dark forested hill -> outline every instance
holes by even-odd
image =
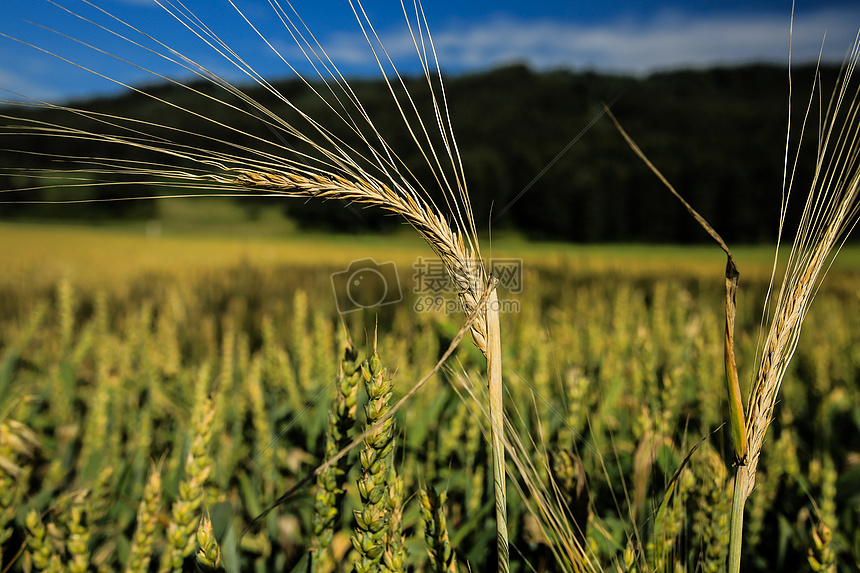
[[[784,69],[762,66],[674,72],[638,78],[567,72],[536,73],[524,67],[506,67],[481,74],[446,78],[446,92],[479,228],[515,229],[535,238],[590,242],[629,241],[693,242],[706,240],[703,234],[633,154],[601,110],[605,102],[651,159],[698,210],[731,242],[757,242],[774,238],[782,185],[788,106],[788,75]],[[362,81],[352,84],[378,128],[422,181],[431,180],[381,82]],[[303,226],[343,230],[396,225],[400,222],[364,210],[360,218],[340,204],[284,202],[284,208]],[[210,129],[204,121],[179,113],[174,117],[143,95],[130,93],[121,97],[75,104],[99,112],[154,120],[192,132]],[[253,113],[239,113],[173,86],[160,86],[147,91],[262,138],[274,137]],[[157,206],[150,203],[121,202],[38,210],[26,205],[0,205],[0,216],[152,217]],[[323,125],[337,125],[334,116],[299,82],[275,83],[280,91]],[[0,133],[0,148],[68,155],[68,141]],[[31,184],[26,178],[8,176],[8,167],[45,166],[44,155],[1,154],[0,189]],[[795,124],[798,128],[815,75],[812,68],[793,70]],[[157,192],[157,187],[138,188],[120,185],[91,190],[90,196]],[[277,113],[289,116],[291,110],[268,94],[252,89],[249,93]],[[6,198],[57,197],[62,191],[7,193]],[[830,93],[837,70],[822,71],[823,92]],[[806,156],[799,178],[808,187],[813,157]],[[93,156],[118,152],[87,143],[87,153]],[[56,121],[55,111],[30,112],[47,121]],[[418,108],[429,109],[429,100],[417,98]],[[181,143],[182,130],[168,136]],[[198,90],[213,90],[212,86],[198,85]]]

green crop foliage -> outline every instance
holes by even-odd
[[[229,262],[211,270],[166,268],[125,280],[115,277],[45,280],[44,275],[20,273],[0,281],[0,501],[2,565],[12,571],[56,570],[63,564],[81,571],[162,570],[288,571],[308,561],[311,550],[324,547],[326,558],[312,560],[317,571],[352,570],[356,516],[378,492],[378,509],[396,529],[370,567],[410,570],[485,570],[494,563],[493,490],[486,422],[472,399],[457,395],[464,375],[480,381],[481,356],[465,341],[450,364],[395,415],[384,468],[358,448],[247,531],[246,527],[279,496],[359,434],[381,399],[360,383],[362,357],[372,357],[374,328],[379,359],[390,371],[381,392],[395,401],[429,371],[460,325],[461,317],[437,312],[415,313],[408,288],[403,302],[339,317],[332,298],[329,274],[342,268],[324,258],[316,265],[263,261]],[[602,570],[724,570],[731,492],[732,441],[722,423],[727,413],[723,375],[721,267],[670,274],[643,266],[620,270],[605,253],[581,268],[563,256],[527,258],[524,293],[504,296],[520,301],[519,312],[502,313],[507,413],[544,485],[556,484],[568,520],[592,561]],[[757,492],[748,505],[744,567],[765,572],[804,562],[819,570],[844,570],[860,559],[860,481],[858,472],[860,419],[860,291],[855,270],[835,269],[818,296],[785,384],[769,447],[764,449]],[[548,539],[528,510],[520,475],[509,466],[509,527],[513,571],[555,567]],[[754,356],[765,282],[753,275],[738,298],[737,359],[746,372]],[[359,492],[369,469],[381,472],[378,487]],[[331,520],[314,514],[323,505]],[[355,347],[344,359],[347,337]]]

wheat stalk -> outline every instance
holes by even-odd
[[[229,107],[234,113],[253,114],[272,130],[306,143],[316,155],[252,135],[115,80],[111,81],[235,135],[252,138],[259,147],[238,144],[225,137],[189,133],[177,127],[36,101],[19,105],[63,111],[92,120],[94,129],[88,130],[7,115],[0,116],[17,124],[4,126],[6,133],[66,138],[76,145],[85,142],[110,143],[149,151],[164,158],[164,163],[131,161],[111,157],[69,156],[51,158],[70,164],[69,174],[115,174],[139,177],[142,184],[155,177],[163,185],[184,190],[179,196],[217,195],[222,196],[277,195],[295,197],[318,197],[381,207],[409,222],[441,258],[460,294],[466,315],[474,309],[488,283],[481,258],[473,216],[455,141],[451,132],[444,92],[434,86],[434,73],[441,77],[420,3],[416,4],[417,29],[406,17],[424,71],[444,152],[437,150],[438,142],[431,137],[407,89],[405,97],[396,95],[394,83],[387,77],[379,54],[374,53],[391,92],[392,99],[422,156],[430,167],[450,212],[451,223],[376,130],[372,119],[313,36],[307,37],[276,1],[273,6],[312,64],[312,54],[331,67],[332,91],[337,103],[326,103],[368,148],[364,155],[308,116],[251,69],[208,29],[201,30],[199,21],[167,4],[161,7],[239,67],[280,102],[299,114],[316,138],[277,115],[239,89],[190,59],[174,60],[177,51],[158,41],[165,51],[158,54],[218,86],[251,108],[250,112],[186,84],[149,72],[193,93]],[[473,325],[474,341],[486,356],[486,317],[480,317]],[[200,138],[200,147],[182,146],[159,134],[182,133]],[[54,187],[51,174],[57,170],[30,170],[26,173],[45,180],[44,186],[29,188]],[[362,11],[359,1],[357,17],[369,41],[375,33],[370,22],[358,16]],[[213,144],[233,148],[234,152],[211,151]],[[143,35],[136,27],[116,18],[117,23]],[[190,163],[195,167],[175,168],[175,161]],[[318,88],[299,76],[321,99]],[[269,47],[289,66],[286,59],[269,43]],[[448,173],[444,169],[443,153],[447,157]],[[79,186],[93,185],[88,179]],[[133,39],[119,36],[138,46]],[[65,183],[66,189],[78,185]]]
[[[825,128],[819,135],[819,147],[814,179],[809,192],[768,333],[764,341],[756,377],[752,387],[747,413],[748,430],[747,443],[750,453],[749,466],[754,473],[782,380],[798,342],[802,324],[821,283],[840,248],[857,222],[860,191],[860,124],[860,89],[856,88],[853,97],[850,92],[852,78],[860,57],[860,35],[858,37],[833,91],[824,122]],[[849,96],[851,100],[842,121],[839,116]]]
[[[558,570],[573,573],[593,573],[601,570],[590,547],[584,542],[586,524],[576,519],[564,497],[561,486],[553,476],[550,457],[544,444],[532,438],[527,442],[523,441],[511,417],[507,416],[504,421],[507,430],[503,435],[503,446],[507,455],[521,480],[512,479],[512,483],[525,503],[526,509],[533,517],[554,556]],[[465,395],[473,398],[466,403],[474,404],[477,411],[471,412],[476,420],[493,419],[486,404],[490,403],[481,386],[470,379],[467,373],[463,372],[456,376],[457,385],[453,386],[465,403]],[[487,433],[491,433],[482,423],[481,430]]]

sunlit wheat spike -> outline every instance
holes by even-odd
[[[348,2],[391,96],[390,111],[399,115],[417,153],[430,169],[429,181],[419,181],[402,158],[407,150],[395,150],[386,142],[369,113],[323,47],[289,2],[269,1],[273,13],[313,68],[314,81],[303,76],[232,0],[237,18],[328,108],[341,131],[312,118],[249,65],[246,60],[179,0],[152,0],[189,33],[204,43],[265,92],[266,99],[276,102],[278,109],[259,101],[215,71],[185,56],[166,42],[85,0],[78,13],[47,0],[61,11],[125,42],[127,46],[169,63],[216,86],[217,94],[147,69],[130,60],[56,31],[58,35],[173,84],[187,95],[208,99],[235,116],[256,121],[270,133],[270,138],[232,126],[229,121],[203,115],[190,104],[179,104],[152,91],[136,88],[26,42],[21,42],[152,99],[157,104],[206,125],[206,133],[198,133],[166,119],[161,123],[33,101],[29,105],[68,113],[90,122],[86,129],[5,114],[8,125],[1,128],[5,134],[64,139],[79,149],[94,143],[146,152],[150,160],[124,159],[122,153],[48,155],[44,158],[64,165],[56,170],[38,169],[26,173],[44,180],[44,187],[91,186],[90,176],[109,186],[111,174],[144,186],[152,181],[190,194],[256,194],[333,199],[377,207],[400,216],[411,224],[443,260],[468,316],[481,309],[472,325],[473,339],[487,358],[492,420],[499,558],[500,570],[507,570],[507,547],[504,450],[498,434],[504,432],[501,378],[501,348],[495,283],[483,268],[476,228],[459,153],[451,125],[442,76],[421,2],[400,3],[421,68],[430,110],[422,111],[381,41],[360,0]],[[179,133],[196,138],[194,145],[175,143],[172,137]],[[55,173],[63,169],[64,179],[57,182]]]
[[[770,325],[760,351],[756,376],[752,385],[747,410],[748,441],[750,474],[754,477],[766,431],[772,419],[777,396],[788,365],[796,349],[803,321],[826,273],[848,235],[857,223],[860,206],[860,129],[860,85],[853,80],[860,53],[859,35],[842,69],[826,109],[817,138],[818,150],[814,176],[790,254],[785,275],[776,300]],[[747,495],[755,484],[751,479]],[[794,183],[792,174],[787,193]]]
[[[271,2],[276,17],[303,52],[321,83],[306,79],[234,4],[238,17],[330,109],[354,137],[348,143],[297,107],[181,3],[156,1],[173,18],[235,66],[297,117],[292,121],[251,97],[247,92],[148,33],[98,8],[107,20],[103,23],[63,9],[137,48],[156,55],[222,89],[221,95],[211,95],[198,87],[150,72],[186,91],[226,107],[232,113],[255,118],[272,133],[272,138],[251,134],[146,91],[111,80],[211,126],[213,133],[192,133],[180,127],[35,101],[23,105],[59,110],[90,120],[90,128],[84,129],[6,115],[5,133],[65,138],[73,142],[95,142],[135,148],[152,154],[148,162],[71,154],[50,159],[67,165],[65,176],[79,176],[82,188],[93,184],[86,175],[120,174],[144,185],[153,179],[184,194],[272,194],[328,198],[377,206],[403,217],[420,233],[443,260],[459,292],[467,314],[474,307],[486,285],[471,206],[447,110],[447,102],[432,41],[420,3],[415,3],[412,14],[401,5],[424,75],[432,108],[433,124],[426,123],[411,94],[387,53],[360,2],[349,3],[389,89],[393,109],[400,115],[418,151],[432,170],[432,182],[417,181],[396,151],[387,144],[353,90],[290,3]],[[486,320],[477,321],[473,330],[475,342],[486,355]],[[55,186],[56,169],[30,170],[28,174],[42,178],[45,187]],[[198,143],[193,147],[172,142],[171,134],[193,135]],[[443,198],[449,214],[444,217],[432,197]],[[66,179],[61,185],[70,189],[78,185]],[[109,80],[103,73],[83,68]],[[129,62],[118,55],[112,56],[121,62]],[[424,187],[433,182],[435,192]],[[98,186],[116,183],[95,181]]]
[[[732,514],[729,571],[735,573],[740,569],[744,504],[755,487],[756,471],[766,434],[772,420],[778,394],[789,364],[797,347],[803,322],[823,279],[849,233],[857,225],[860,189],[860,126],[858,88],[852,81],[860,55],[860,33],[842,68],[821,121],[817,139],[817,154],[814,174],[788,261],[784,278],[774,305],[767,333],[757,352],[757,371],[751,387],[746,416],[746,437],[747,463],[737,468]],[[783,197],[779,234],[782,234],[788,198],[794,185],[796,158]],[[804,122],[804,129],[820,86],[815,85]],[[778,249],[771,286],[775,277]]]
[[[453,231],[447,221],[430,206],[415,195],[396,192],[382,182],[364,181],[351,181],[339,176],[305,175],[294,173],[270,173],[254,171],[240,171],[235,179],[236,184],[254,190],[263,190],[295,197],[333,198],[380,207],[402,217],[416,229],[444,262],[459,292],[466,314],[474,310],[485,288],[486,279],[480,266],[475,265],[475,256],[464,243],[461,235]],[[486,317],[480,316],[472,329],[474,341],[486,355],[487,349],[486,342],[487,332]]]
[[[757,353],[757,372],[752,383],[745,418],[741,406],[733,339],[735,302],[738,274],[728,248],[704,220],[680,196],[608,112],[632,148],[721,246],[728,256],[726,279],[727,288],[725,353],[727,379],[729,383],[731,427],[738,467],[736,476],[732,514],[729,571],[736,573],[740,566],[744,504],[754,488],[756,471],[767,430],[771,422],[780,387],[799,340],[803,321],[827,271],[850,233],[857,224],[860,204],[860,87],[853,80],[860,54],[860,32],[846,58],[829,101],[823,111],[817,139],[817,152],[814,174],[788,261],[785,275],[772,311],[770,325]],[[786,181],[782,200],[778,239],[782,237],[788,204],[800,155],[799,148],[790,172],[786,142]],[[819,77],[810,98],[801,132],[801,140],[818,92],[822,90]],[[770,302],[779,256],[779,239],[771,283],[766,300]]]

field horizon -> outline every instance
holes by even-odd
[[[215,270],[240,263],[339,267],[359,259],[391,260],[400,265],[435,255],[409,226],[395,232],[348,234],[296,231],[286,223],[280,235],[271,232],[272,224],[234,223],[191,224],[186,230],[169,220],[164,222],[141,222],[101,225],[47,222],[0,222],[0,247],[7,272],[1,282],[15,276],[28,275],[30,279],[52,282],[67,277],[82,287],[96,286],[102,281],[120,278],[132,279],[142,273]],[[597,272],[618,272],[653,275],[663,273],[701,277],[712,275],[716,281],[722,276],[725,258],[717,246],[638,243],[582,244],[528,240],[516,235],[504,234],[485,242],[484,258],[503,257],[523,258],[523,263],[563,264],[587,274]],[[770,275],[774,250],[770,245],[743,245],[732,248],[741,272],[741,285],[747,280],[760,280]],[[834,264],[833,271],[860,272],[860,245],[845,245]]]

